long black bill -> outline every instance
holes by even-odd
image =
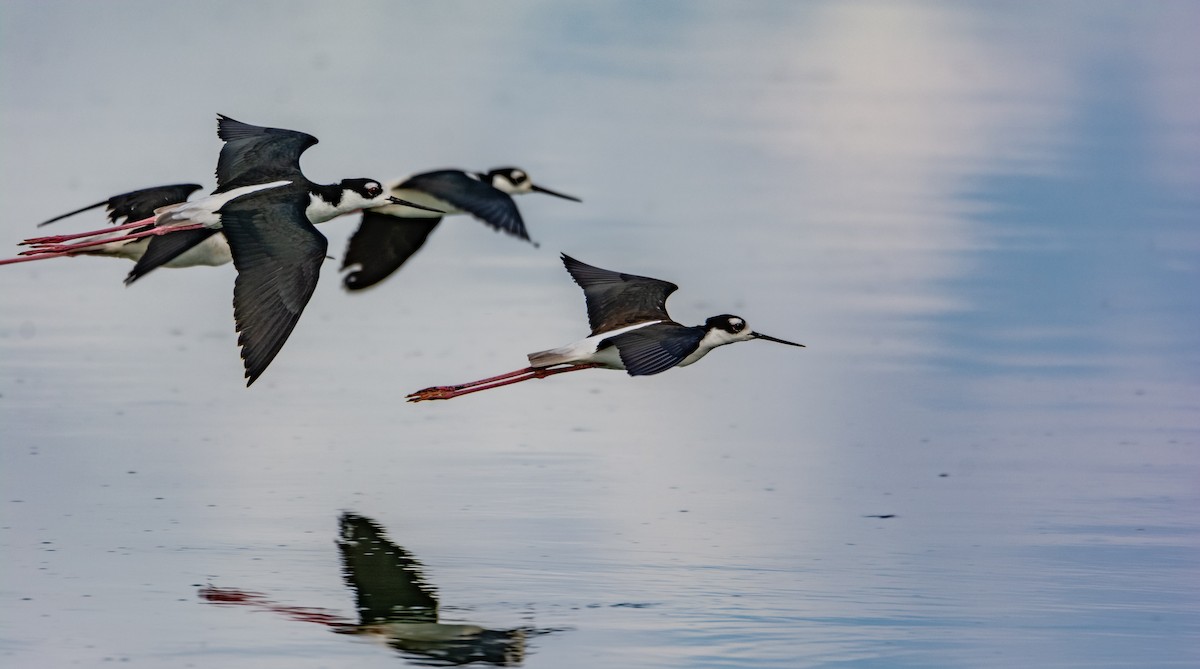
[[[537,192],[577,202],[583,202],[580,198],[560,193],[537,185],[531,185],[531,191]]]
[[[784,340],[755,332],[750,335],[754,338],[799,347],[805,347],[805,345]]]
[[[388,197],[389,202],[431,212],[445,214],[445,211],[417,204],[395,197]]]

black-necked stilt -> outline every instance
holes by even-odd
[[[219,114],[218,135],[224,141],[216,172],[218,187],[213,194],[202,199],[158,209],[152,217],[94,232],[28,240],[45,253],[69,254],[95,246],[153,236],[166,242],[165,250],[158,254],[152,241],[138,263],[151,258],[165,263],[220,230],[227,239],[238,275],[234,289],[234,313],[248,386],[263,373],[285,342],[314,291],[328,242],[312,225],[345,213],[388,203],[421,207],[387,194],[380,181],[369,179],[346,179],[337,184],[321,185],[308,180],[299,169],[299,157],[319,140],[299,131],[249,125]],[[64,245],[67,240],[100,236],[99,240]],[[111,233],[124,230],[134,231],[113,237]]]
[[[141,189],[112,196],[106,200],[60,215],[38,224],[40,227],[101,206],[107,206],[107,217],[112,224],[123,229],[125,224],[153,219],[156,210],[185,202],[193,192],[201,188],[200,184],[174,184]],[[0,265],[68,256],[86,255],[125,258],[137,262],[144,258],[154,240],[164,238],[151,236],[104,243],[105,239],[123,237],[121,231],[110,228],[99,235],[88,237],[88,233],[82,233],[90,242],[72,251],[53,251],[55,244],[47,243],[12,259],[0,260]],[[224,235],[211,235],[202,230],[177,233],[168,239],[169,243],[180,244],[188,234],[197,240],[194,245],[156,265],[168,267],[219,266],[233,261]],[[145,272],[130,272],[125,283],[130,283]],[[151,222],[141,227],[149,230]],[[156,245],[154,249],[164,249],[162,245]]]
[[[153,218],[156,210],[186,201],[193,192],[201,188],[200,184],[172,184],[136,190],[112,196],[107,199],[54,217],[37,224],[41,227],[102,206],[106,208],[106,217],[116,228],[64,236],[31,238],[26,240],[22,245],[34,245],[35,249],[24,252],[17,258],[0,260],[0,264],[32,261],[71,255],[99,255],[128,258],[136,261],[144,254],[149,238],[107,243],[98,240],[125,236],[119,231],[129,229],[133,223],[142,223],[145,228],[151,227],[145,221]],[[68,239],[88,239],[88,243],[75,252],[61,252],[50,250]],[[227,247],[224,262],[229,262]]]
[[[445,211],[445,215],[467,213],[495,229],[528,241],[529,236],[512,195],[536,192],[578,202],[579,198],[554,191],[535,184],[524,170],[512,166],[479,173],[450,169],[433,171],[391,181],[385,185],[393,196]],[[401,205],[386,205],[364,211],[360,225],[349,241],[343,260],[342,271],[350,270],[343,278],[343,285],[349,290],[359,290],[372,286],[386,278],[422,247],[427,237],[441,220],[442,215]]]
[[[238,274],[234,289],[234,313],[248,386],[260,376],[285,343],[315,288],[329,243],[313,225],[349,212],[388,203],[411,204],[389,195],[380,182],[369,179],[347,179],[332,185],[318,185],[304,177],[299,166],[300,155],[318,140],[303,132],[249,125],[221,115],[218,134],[224,142],[217,168],[218,192],[246,183],[281,183],[247,198],[234,199],[220,208],[220,227],[228,241]]]
[[[156,209],[186,201],[196,191],[203,187],[199,184],[183,183],[146,188],[115,195],[107,199],[54,217],[38,224],[41,227],[95,208],[106,207],[108,221],[114,224],[126,223],[144,219],[153,216]]]
[[[124,281],[127,285],[158,267],[218,266],[231,262],[232,256],[225,237],[216,233],[219,228],[182,229],[178,227],[168,228],[155,219],[156,210],[184,204],[191,193],[201,187],[195,184],[175,184],[142,189],[113,196],[107,200],[60,215],[41,223],[38,227],[107,204],[110,220],[116,227],[74,234],[27,239],[23,244],[34,247],[17,258],[0,261],[4,264],[76,255],[99,255],[128,258],[137,262]],[[299,170],[298,155],[318,141],[310,135],[285,131],[278,133],[248,133],[244,128],[257,128],[220,115],[218,135],[227,140],[217,169],[218,185],[213,196],[255,185],[268,174],[305,184],[314,196],[333,203],[339,196],[338,186],[361,187],[361,182],[374,180],[351,179],[333,186],[322,186],[307,180]],[[305,211],[311,223],[321,223],[354,209],[337,208],[337,212],[317,205]],[[422,206],[392,197],[384,201],[390,205],[406,204],[409,211],[419,211]],[[260,164],[247,167],[245,156],[253,156]],[[261,167],[270,160],[278,167]],[[84,240],[73,244],[64,244],[69,240]],[[440,215],[440,210],[430,210],[431,214]]]
[[[726,314],[708,318],[704,325],[684,326],[672,320],[666,311],[665,301],[678,287],[671,282],[597,268],[562,254],[563,263],[575,282],[584,290],[592,336],[566,346],[528,354],[530,366],[508,373],[464,384],[426,388],[406,396],[410,402],[445,399],[520,382],[583,369],[598,368],[625,370],[632,376],[657,374],[673,367],[690,365],[718,346],[757,339],[795,346],[803,345],[754,332],[741,317]]]

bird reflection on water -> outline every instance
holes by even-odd
[[[217,605],[243,605],[280,614],[291,619],[322,624],[336,633],[369,637],[385,643],[414,664],[430,666],[455,666],[478,662],[501,666],[518,666],[524,660],[527,638],[560,630],[523,627],[508,629],[488,629],[474,624],[438,622],[438,602],[434,589],[425,579],[421,564],[412,554],[389,540],[382,527],[368,517],[344,512],[339,521],[340,530],[338,542],[345,582],[354,590],[359,619],[357,624],[328,609],[282,605],[257,592],[207,586],[198,591],[203,600]]]

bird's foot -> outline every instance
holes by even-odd
[[[72,249],[69,245],[54,243],[36,244],[33,248],[19,252],[20,256],[29,256],[46,254],[67,253]]]
[[[408,402],[416,402],[434,400],[445,400],[453,398],[457,395],[458,388],[454,386],[436,386],[423,389],[410,394],[406,398]]]
[[[68,235],[54,235],[48,236],[29,238],[22,241],[18,245],[27,246],[35,246],[60,244],[75,237]]]

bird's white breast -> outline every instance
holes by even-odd
[[[745,337],[719,329],[715,328],[707,331],[701,340],[696,350],[681,361],[678,366],[686,366],[698,361],[702,358],[709,352],[717,347],[739,341],[745,340]]]
[[[599,349],[601,343],[611,337],[661,322],[656,320],[636,324],[615,330],[595,335],[561,347],[529,354],[530,364],[536,367],[545,367],[562,364],[572,364],[595,363],[611,369],[626,369],[620,358],[619,352],[615,346]]]

